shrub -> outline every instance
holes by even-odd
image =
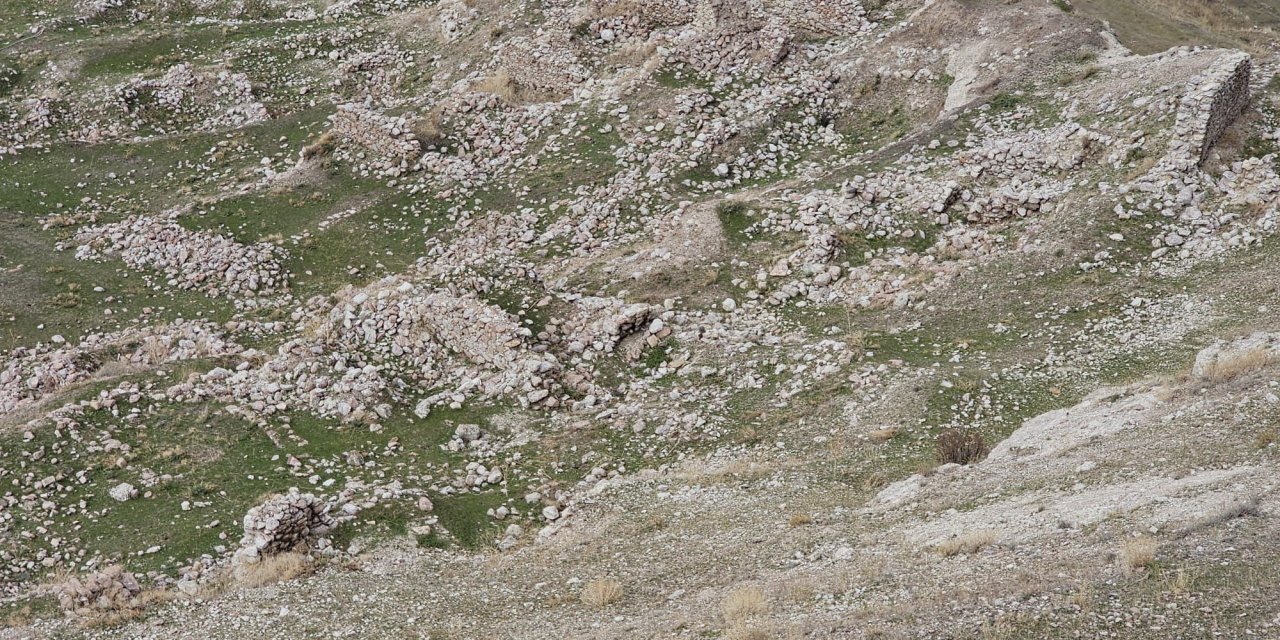
[[[623,587],[619,581],[612,579],[598,579],[587,583],[582,592],[580,598],[583,604],[596,608],[602,608],[620,600],[623,595]]]
[[[939,435],[936,441],[936,448],[937,458],[940,464],[954,463],[964,465],[972,464],[980,461],[986,457],[989,452],[989,447],[981,434],[975,430],[953,428],[945,431]]]

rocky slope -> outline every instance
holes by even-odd
[[[1280,180],[1280,95],[1273,16],[1245,1],[1205,14],[1171,1],[1161,9],[1174,28],[1136,38],[1120,7],[1060,1],[854,0],[243,0],[10,1],[0,20],[0,616],[3,637],[203,637],[658,638],[1268,637],[1280,634],[1276,605],[1277,335],[1272,303]]]

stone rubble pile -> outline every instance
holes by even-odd
[[[441,36],[447,42],[454,42],[460,37],[465,29],[476,20],[479,14],[475,8],[470,6],[463,0],[443,0],[439,5],[439,23]]]
[[[242,126],[267,120],[269,115],[265,107],[255,96],[251,82],[245,74],[219,71],[215,74],[198,71],[190,63],[179,63],[157,78],[136,77],[117,88],[117,98],[124,111],[135,118],[133,125],[137,129],[147,124],[165,129],[172,126],[172,119],[177,115],[194,121],[196,129],[209,130]]]
[[[358,49],[341,57],[332,85],[337,89],[345,90],[348,95],[367,104],[375,102],[391,105],[399,103],[397,90],[402,83],[407,72],[416,65],[412,54],[390,43],[382,42],[370,50]]]
[[[368,153],[356,156],[357,161],[367,165],[375,172],[385,175],[398,175],[408,169],[421,153],[421,145],[409,128],[407,120],[403,117],[389,117],[380,115],[360,105],[340,105],[331,119],[333,131],[342,140],[358,146]]]
[[[559,366],[554,357],[529,350],[525,343],[532,333],[505,311],[469,295],[458,296],[442,291],[433,291],[394,276],[355,292],[334,307],[311,333],[328,336],[328,344],[347,352],[360,352],[380,361],[396,359],[408,365],[405,372],[429,387],[442,382],[454,384],[457,393],[481,393],[487,396],[518,393],[534,404],[544,401],[556,403],[551,396]],[[460,368],[468,373],[458,376]],[[447,381],[440,377],[448,372]]]
[[[447,196],[457,192],[470,193],[501,173],[518,167],[529,143],[538,137],[549,124],[558,107],[551,103],[510,106],[495,94],[465,91],[447,98],[438,104],[441,128],[449,130],[448,139],[428,147],[415,167],[424,170]],[[548,145],[554,145],[556,140],[550,139]]]
[[[201,357],[229,355],[241,350],[240,346],[227,339],[223,333],[205,322],[178,321],[171,324],[145,328],[131,328],[108,334],[89,334],[77,345],[69,345],[58,335],[49,343],[30,348],[19,347],[10,352],[0,364],[0,413],[7,413],[36,402],[70,384],[87,380],[103,366],[108,351],[115,352],[114,360],[137,365],[155,365]]]
[[[8,118],[0,119],[0,157],[17,154],[31,145],[39,145],[35,141],[42,133],[63,121],[64,109],[57,101],[49,97],[28,98],[22,102],[22,111],[10,113]]]
[[[82,228],[75,237],[77,259],[85,260],[111,256],[122,260],[131,268],[161,271],[168,279],[168,285],[183,289],[200,291],[212,297],[225,296],[253,296],[270,294],[287,287],[287,273],[281,264],[285,256],[284,249],[269,243],[244,245],[225,235],[188,230],[176,222],[150,216],[134,215],[120,222]]]
[[[519,90],[545,95],[565,95],[589,77],[588,72],[577,59],[574,48],[569,44],[567,35],[562,32],[545,32],[539,37],[516,37],[506,44],[497,58],[498,69],[506,72]]]
[[[54,588],[60,607],[68,613],[83,616],[129,608],[136,600],[143,590],[134,574],[125,570],[121,565],[111,565],[106,568],[83,578],[72,577]]]
[[[244,533],[234,557],[234,563],[251,564],[269,556],[298,549],[306,549],[335,528],[337,521],[329,513],[331,505],[313,494],[292,490],[288,493],[273,497],[250,509],[243,518]]]
[[[569,353],[588,361],[597,356],[612,353],[622,340],[641,331],[650,347],[671,333],[670,327],[666,327],[660,317],[662,308],[646,304],[627,304],[620,299],[584,296],[572,301],[577,311],[576,315],[549,328],[548,337],[553,343],[562,342]]]

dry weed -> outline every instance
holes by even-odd
[[[596,608],[602,608],[620,600],[623,595],[623,587],[619,581],[612,579],[598,579],[590,582],[583,588],[580,598],[583,604]]]
[[[1203,380],[1213,383],[1220,383],[1228,381],[1264,368],[1273,363],[1275,359],[1270,349],[1260,347],[1239,353],[1223,353],[1206,367],[1202,375]]]
[[[939,544],[933,549],[945,558],[957,555],[970,555],[996,542],[997,536],[994,531],[982,530],[958,535]]]
[[[1138,573],[1150,566],[1155,560],[1158,545],[1156,541],[1147,537],[1128,538],[1122,546],[1119,556],[1120,565],[1123,571],[1130,575]]]
[[[239,567],[236,572],[236,581],[241,586],[249,588],[256,588],[301,577],[313,573],[315,569],[314,560],[306,554],[295,552],[287,552],[266,557],[255,563]]]
[[[736,623],[754,616],[767,613],[768,605],[763,591],[760,587],[750,586],[736,589],[724,599],[721,605],[721,609],[725,620],[730,623]]]
[[[989,452],[989,448],[983,437],[979,432],[969,429],[954,429],[948,429],[938,436],[936,443],[937,460],[941,464],[953,463],[967,465],[981,461]]]

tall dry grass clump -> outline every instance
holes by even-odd
[[[623,586],[616,580],[607,578],[594,580],[586,584],[580,596],[582,603],[593,608],[603,608],[620,600],[624,594]]]
[[[1128,538],[1122,546],[1119,555],[1120,565],[1125,574],[1130,575],[1141,572],[1154,562],[1158,548],[1157,541],[1147,537]]]
[[[986,457],[989,452],[989,448],[981,433],[971,429],[949,428],[937,437],[936,444],[937,461],[941,464],[953,463],[963,465],[967,465],[979,462]]]
[[[722,601],[721,607],[723,618],[730,623],[736,623],[757,615],[761,615],[768,612],[768,604],[762,589],[756,586],[748,586],[736,590],[731,593]]]

